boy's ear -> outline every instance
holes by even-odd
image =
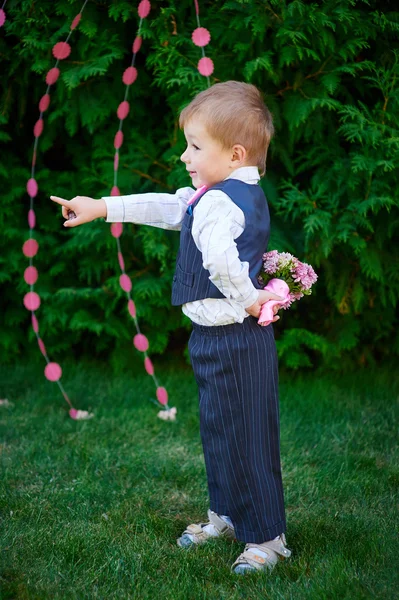
[[[231,160],[234,166],[237,167],[242,164],[244,164],[247,156],[247,153],[246,148],[239,144],[237,144],[233,146],[232,151],[232,156]]]

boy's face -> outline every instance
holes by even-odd
[[[193,187],[198,188],[204,185],[209,187],[225,179],[235,167],[233,159],[233,151],[227,150],[223,148],[220,142],[209,135],[204,124],[198,119],[193,119],[188,122],[184,128],[184,132],[187,143],[187,148],[181,156],[181,160],[186,164],[186,167],[192,179]]]

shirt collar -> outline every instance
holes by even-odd
[[[241,167],[233,171],[225,180],[230,179],[230,178],[239,180],[249,184],[257,184],[260,179],[258,167],[252,166],[245,167]],[[206,186],[201,186],[203,187],[198,188],[187,202],[188,207],[195,202],[199,196],[205,193]]]
[[[260,179],[258,167],[254,166],[248,166],[244,167],[241,167],[234,170],[231,174],[224,179],[226,180],[231,178],[233,179],[237,179],[246,183],[257,183]]]

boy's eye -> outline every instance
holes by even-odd
[[[197,150],[199,150],[199,147],[194,144],[193,143],[193,148]]]

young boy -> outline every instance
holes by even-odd
[[[152,193],[94,199],[80,196],[68,201],[52,196],[52,200],[61,204],[63,217],[74,216],[63,224],[70,228],[103,216],[109,222],[133,222],[182,231],[172,290],[172,305],[182,305],[183,312],[192,320],[193,329],[189,342],[189,353],[199,390],[200,430],[204,453],[210,500],[209,522],[189,525],[176,543],[185,548],[221,536],[246,542],[245,550],[232,565],[234,573],[272,569],[279,559],[290,556],[284,533],[286,529],[279,446],[278,364],[272,324],[262,328],[257,322],[262,304],[271,299],[280,300],[279,296],[261,289],[257,277],[269,239],[270,223],[267,201],[258,181],[265,171],[267,150],[274,131],[271,114],[263,102],[260,92],[251,84],[229,81],[217,84],[197,95],[180,115],[180,125],[184,130],[188,146],[181,157],[198,192],[189,187],[177,190],[176,194]]]

